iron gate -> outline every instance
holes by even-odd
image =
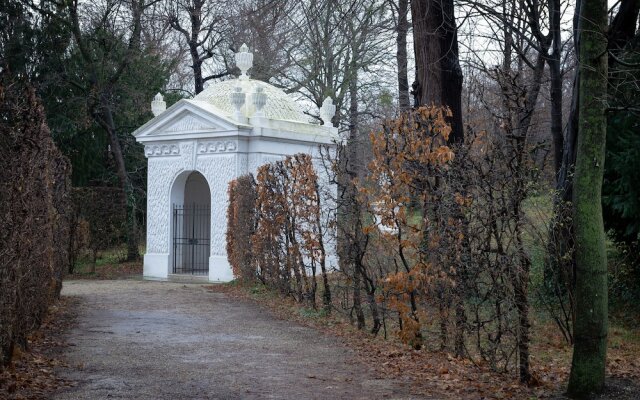
[[[173,274],[207,275],[209,267],[210,243],[210,207],[207,205],[199,205],[195,204],[187,205],[183,205],[173,204]]]

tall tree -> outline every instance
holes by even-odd
[[[319,108],[326,97],[332,97],[338,110],[333,122],[335,126],[343,121],[343,113],[348,115],[350,86],[352,80],[358,80],[358,74],[382,63],[388,56],[388,21],[385,4],[374,0],[331,0],[324,2],[300,1],[293,15],[292,28],[297,39],[288,53],[293,67],[279,81],[283,85],[299,92]],[[357,86],[359,93],[365,82],[359,81]]]
[[[414,41],[414,48],[416,67],[416,81],[414,91],[420,105],[428,105],[432,104],[446,106],[451,110],[452,116],[448,118],[452,128],[449,140],[455,142],[462,141],[464,137],[462,119],[462,104],[461,100],[463,77],[459,61],[458,42],[453,0],[411,0],[411,7]]]
[[[269,82],[273,78],[285,74],[292,63],[287,54],[291,50],[294,37],[291,20],[291,16],[297,6],[296,1],[288,0],[252,0],[236,4],[238,9],[233,12],[238,23],[230,25],[232,43],[237,45],[243,43],[249,45],[254,54],[253,65],[250,72],[253,79]]]
[[[398,92],[398,107],[400,111],[405,111],[410,108],[408,75],[407,46],[407,38],[409,27],[408,17],[409,11],[409,0],[389,0],[394,15],[396,35],[396,54],[397,70]]]
[[[117,124],[116,111],[119,100],[117,93],[118,84],[139,55],[142,47],[143,16],[147,10],[160,0],[111,0],[90,8],[78,0],[71,1],[52,1],[53,9],[63,11],[58,14],[40,4],[32,4],[43,16],[54,18],[71,32],[74,47],[78,55],[77,62],[79,63],[78,74],[63,74],[62,79],[82,93],[86,103],[85,109],[87,116],[101,128],[106,135],[109,153],[112,158],[118,184],[122,191],[123,203],[127,205],[127,258],[131,260],[139,258],[133,187],[125,162],[126,155]]]
[[[229,17],[225,12],[226,2],[220,1],[198,0],[172,0],[167,3],[167,20],[171,27],[186,41],[191,61],[190,67],[193,72],[195,95],[203,91],[205,82],[225,76],[229,74],[229,68],[224,52],[225,38],[229,31],[227,22]],[[217,61],[223,64],[217,66],[215,72],[206,72],[207,63],[211,61]]]
[[[572,396],[583,397],[592,392],[600,391],[604,387],[608,325],[607,266],[601,200],[601,192],[605,159],[606,132],[607,54],[607,0],[583,0],[577,9],[580,22],[579,75],[579,93],[578,106],[580,117],[579,121],[574,185],[573,190],[573,207],[576,247],[576,305],[574,335],[574,349],[568,391]]]

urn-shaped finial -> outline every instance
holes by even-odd
[[[253,58],[253,54],[249,52],[249,50],[246,44],[244,44],[240,47],[240,51],[237,53],[235,53],[235,59],[236,65],[241,71],[241,75],[238,79],[244,80],[248,79],[247,71],[252,67]]]
[[[331,121],[334,116],[336,112],[336,107],[333,103],[332,97],[327,97],[323,102],[322,106],[320,109],[320,117],[323,122],[323,126],[327,126],[331,127],[333,126]]]
[[[259,117],[264,117],[263,109],[266,104],[268,97],[266,93],[264,92],[264,88],[260,87],[257,87],[254,92],[252,98],[253,96],[253,104],[255,108],[255,112],[254,116]]]
[[[158,116],[161,113],[166,110],[166,103],[163,99],[163,97],[161,93],[157,93],[153,100],[151,104],[151,110],[154,116]]]
[[[235,110],[235,116],[236,120],[242,120],[243,116],[241,112],[241,109],[245,102],[246,96],[241,87],[238,86],[234,88],[234,91],[230,95],[230,103],[234,106]]]

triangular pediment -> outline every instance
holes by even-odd
[[[224,132],[234,131],[244,126],[235,122],[229,118],[221,111],[209,104],[197,101],[189,100],[181,100],[165,111],[145,124],[133,133],[137,140],[141,141],[159,139],[166,137],[176,138],[177,135],[182,136],[187,135]]]
[[[189,112],[186,112],[177,118],[177,121],[168,123],[158,129],[158,134],[172,134],[180,132],[188,132],[201,131],[205,130],[210,131],[220,130],[222,127],[196,115]]]

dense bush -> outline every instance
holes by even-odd
[[[318,284],[316,275],[321,274],[324,283],[322,295],[325,308],[330,306],[330,290],[327,281],[327,265],[324,232],[321,222],[320,195],[317,176],[314,170],[311,157],[305,154],[297,154],[280,161],[260,167],[255,184],[252,176],[244,176],[230,183],[229,191],[230,201],[228,220],[227,248],[230,262],[237,278],[247,281],[256,279],[315,308]]]
[[[327,310],[343,312],[361,329],[369,326],[372,333],[396,331],[401,341],[415,348],[427,347],[451,350],[459,356],[474,359],[502,372],[518,369],[522,380],[529,380],[529,277],[532,260],[525,242],[534,240],[536,228],[525,212],[525,201],[536,189],[540,168],[537,150],[516,133],[510,136],[468,132],[466,142],[450,146],[447,142],[450,128],[446,121],[447,109],[422,107],[383,124],[382,129],[371,135],[372,155],[365,179],[352,174],[348,148],[338,145],[337,154],[329,160],[330,180],[338,183],[337,197],[331,200],[337,209],[330,219],[320,218],[320,210],[332,207],[320,202],[328,199],[319,195],[317,176],[308,157],[296,156],[260,167],[254,194],[246,189],[240,190],[240,181],[231,183],[229,229],[234,243],[252,242],[252,247],[232,245],[229,255],[237,275],[245,279],[256,277],[264,283],[314,308],[321,292]],[[338,242],[339,271],[327,271],[324,261],[324,245],[334,231]],[[316,282],[316,266],[321,266],[322,284]]]
[[[15,346],[26,347],[28,334],[40,325],[52,301],[59,295],[64,268],[67,258],[70,210],[68,194],[70,166],[68,162],[55,147],[45,122],[43,110],[32,88],[21,82],[9,81],[6,69],[0,76],[0,185],[0,365],[11,361]]]
[[[229,206],[227,210],[228,226],[226,239],[227,241],[227,253],[234,275],[239,279],[246,282],[250,282],[256,279],[256,269],[250,249],[249,242],[255,231],[256,219],[255,207],[256,197],[256,184],[252,175],[244,175],[229,183],[228,193],[229,197]]]

